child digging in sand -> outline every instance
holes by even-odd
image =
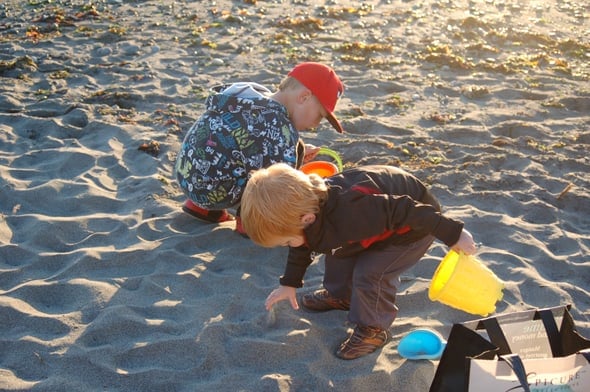
[[[476,250],[472,235],[463,228],[463,223],[442,215],[439,203],[417,178],[398,168],[386,166],[367,166],[350,169],[326,179],[313,174],[307,175],[285,164],[277,164],[252,173],[242,197],[241,212],[243,227],[253,242],[266,247],[289,246],[287,264],[279,286],[266,298],[265,305],[268,311],[280,300],[288,300],[294,309],[299,308],[296,296],[296,288],[302,287],[304,274],[311,263],[313,253],[325,253],[324,288],[304,295],[301,300],[303,306],[311,311],[348,310],[348,322],[355,325],[354,330],[335,352],[341,359],[354,359],[373,352],[386,344],[391,339],[389,329],[397,314],[395,302],[401,273],[415,265],[428,250],[435,238],[456,250],[471,254]]]
[[[189,130],[181,146],[175,166],[176,177],[187,198],[183,206],[184,211],[202,220],[217,223],[235,219],[226,209],[238,206],[250,172],[281,161],[295,167],[314,158],[319,149],[303,145],[298,132],[317,127],[322,119],[326,117],[338,132],[343,132],[342,126],[333,114],[337,101],[344,91],[342,82],[330,67],[319,63],[307,62],[299,64],[292,69],[274,93],[259,84],[243,82],[216,87],[206,102],[206,111]],[[243,235],[239,218],[236,223],[236,230]]]

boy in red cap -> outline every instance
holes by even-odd
[[[240,200],[250,172],[281,161],[298,169],[303,162],[313,159],[318,149],[309,145],[307,150],[298,132],[317,127],[325,117],[338,132],[343,133],[342,126],[332,113],[345,88],[332,68],[319,63],[307,62],[295,66],[274,93],[259,84],[244,82],[215,87],[206,101],[206,111],[190,128],[181,146],[175,166],[176,177],[187,199],[183,206],[184,211],[202,220],[217,223],[235,219],[228,213],[227,208],[239,208]],[[244,234],[238,218],[236,229],[240,234]]]

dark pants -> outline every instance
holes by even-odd
[[[324,286],[333,297],[344,299],[350,299],[351,303],[348,318],[350,322],[359,325],[375,327],[386,329],[390,327],[397,315],[397,308],[395,301],[401,274],[416,264],[428,250],[434,240],[433,236],[428,236],[409,245],[392,245],[383,249],[365,251],[357,255],[345,258],[339,258],[326,254],[325,260]]]

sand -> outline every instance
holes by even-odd
[[[338,359],[332,354],[349,330],[345,312],[309,313],[281,303],[268,315],[262,304],[283,271],[286,249],[263,249],[234,233],[232,224],[206,225],[180,211],[184,198],[173,176],[173,162],[185,133],[202,111],[207,90],[215,84],[251,80],[274,89],[296,62],[312,60],[332,65],[348,87],[335,112],[347,131],[340,136],[325,122],[315,131],[301,134],[307,142],[339,151],[347,167],[373,163],[397,164],[425,180],[450,216],[464,220],[479,244],[478,258],[506,283],[503,300],[496,305],[499,313],[570,303],[580,333],[590,338],[590,11],[585,1],[367,1],[216,1],[6,1],[0,7],[0,391],[427,391],[439,362],[403,360],[397,353],[397,341],[416,328],[432,328],[447,337],[453,323],[480,318],[427,298],[430,280],[447,247],[436,241],[421,263],[404,275],[398,301],[399,315],[391,329],[394,340],[377,353],[351,362]],[[323,263],[319,257],[308,271],[302,293],[321,287]]]

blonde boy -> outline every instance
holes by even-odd
[[[302,287],[304,274],[312,261],[312,252],[325,254],[324,288],[304,295],[301,300],[304,307],[313,311],[348,310],[348,321],[355,325],[354,330],[335,352],[341,359],[354,359],[370,353],[384,346],[390,339],[389,329],[397,314],[395,300],[401,273],[416,264],[427,251],[435,238],[456,250],[471,254],[475,252],[475,245],[471,234],[462,228],[464,223],[441,215],[439,202],[417,178],[398,168],[386,166],[367,166],[350,169],[324,180],[315,174],[307,175],[285,164],[277,164],[253,173],[242,196],[241,214],[244,230],[255,243],[265,247],[290,246],[285,273],[280,279],[280,286],[267,297],[265,304],[268,310],[279,301],[287,299],[295,310],[299,308],[296,296],[296,288]]]

